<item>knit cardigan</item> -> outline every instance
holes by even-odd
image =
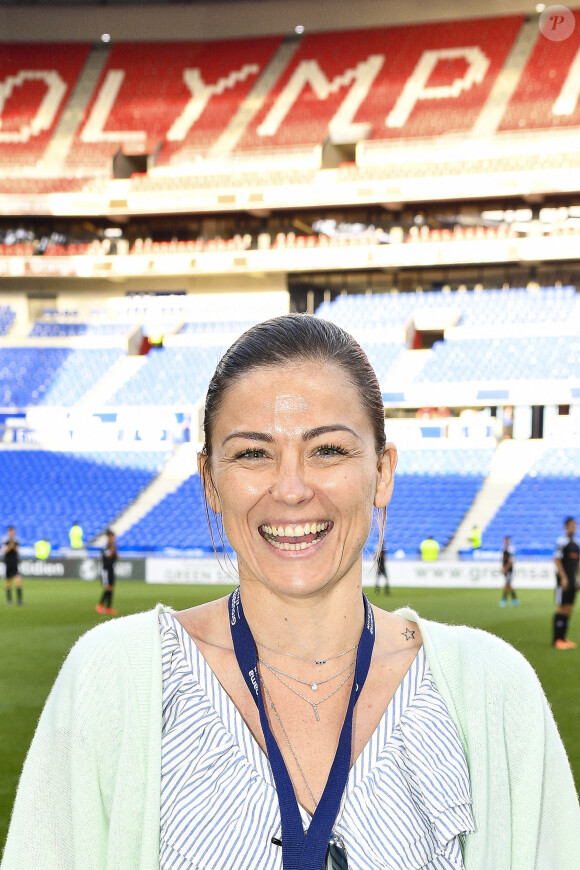
[[[159,870],[160,767],[162,695],[161,650],[157,610],[109,621],[89,631],[73,647],[46,702],[20,780],[1,870]],[[497,637],[468,627],[452,627],[423,620],[408,609],[398,613],[419,624],[429,665],[436,684],[458,728],[469,765],[476,832],[465,837],[464,860],[466,870],[577,870],[580,866],[580,810],[567,758],[549,707],[533,669],[519,653]]]

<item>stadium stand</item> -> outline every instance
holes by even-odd
[[[80,520],[87,542],[102,532],[106,526],[129,505],[152,479],[164,461],[164,454],[157,452],[140,452],[74,453],[40,450],[0,450],[0,479],[10,482],[10,486],[3,486],[0,495],[0,514],[18,528],[19,539],[24,546],[31,546],[38,538],[46,536],[54,548],[68,546],[68,530],[74,520]]]
[[[5,175],[9,170],[20,175],[37,166],[54,131],[70,93],[79,75],[89,50],[88,43],[48,43],[3,43],[0,55],[0,80],[2,84],[1,122],[0,137],[0,164]]]
[[[527,24],[522,15],[486,18],[307,34],[292,46],[280,36],[210,41],[154,42],[119,42],[97,49],[84,44],[10,44],[3,46],[0,80],[6,83],[2,109],[0,195],[39,195],[107,190],[97,186],[111,177],[113,157],[120,149],[130,154],[154,154],[153,163],[171,173],[134,175],[130,183],[131,194],[207,189],[264,188],[314,182],[317,168],[267,170],[223,164],[222,171],[192,168],[201,156],[255,155],[322,145],[329,139],[337,143],[424,141],[422,159],[380,159],[377,165],[340,165],[336,181],[343,181],[501,171],[529,171],[578,165],[578,151],[572,147],[518,148],[495,159],[493,147],[486,156],[465,154],[463,159],[429,157],[434,144],[441,136],[461,138],[477,129],[479,134],[516,133],[578,127],[576,41],[558,42],[536,36],[530,50],[510,55]],[[86,83],[90,97],[77,113],[80,119],[66,146],[66,159],[56,174],[49,157],[44,174],[42,160],[72,91],[95,52],[100,55],[93,80]],[[498,117],[486,124],[488,99],[496,86],[507,97]],[[255,96],[254,87],[272,63],[280,67]],[[499,78],[503,72],[510,80],[521,71],[513,93]],[[97,187],[83,183],[95,178]]]
[[[121,355],[122,351],[115,349],[87,349],[19,347],[9,348],[0,348],[0,407],[24,409],[31,406],[44,405],[58,405],[70,407],[80,400],[97,382]]]
[[[150,351],[144,364],[107,402],[108,406],[163,405],[190,406],[201,398],[223,350],[216,347],[165,347]]]
[[[189,334],[194,335],[205,334],[230,333],[241,334],[255,324],[257,320],[247,321],[231,321],[225,320],[223,321],[190,321],[183,324],[179,334]]]
[[[459,340],[436,342],[433,346],[433,354],[426,362],[423,368],[415,377],[414,382],[450,383],[473,380],[484,384],[491,381],[506,381],[579,378],[580,370],[580,338],[572,336],[520,337]]]
[[[489,289],[478,291],[458,291],[452,292],[432,291],[421,293],[391,293],[367,295],[341,295],[335,301],[322,303],[317,310],[318,315],[346,328],[372,329],[404,326],[417,311],[457,309],[461,315],[457,326],[490,326],[502,324],[565,323],[580,309],[575,288],[571,286],[559,287]]]
[[[580,122],[580,105],[578,101],[578,39],[555,40],[544,38],[538,38],[505,114],[498,129],[501,131],[530,130],[547,130],[551,128],[579,126]],[[576,20],[576,34],[580,26],[580,10],[571,10]]]
[[[510,535],[518,556],[549,556],[555,550],[555,542],[561,533],[563,517],[577,515],[580,492],[580,448],[548,446],[543,454],[505,500],[484,531],[482,545],[484,549],[497,550],[501,548],[504,535]]]
[[[203,154],[230,121],[280,42],[280,36],[254,39],[227,40],[205,43],[195,41],[120,43],[114,45],[105,64],[94,96],[77,131],[67,162],[68,170],[99,175],[111,173],[113,155],[122,146],[144,151],[162,149],[157,158],[158,163],[168,162],[179,150]]]
[[[209,529],[202,495],[199,475],[195,473],[185,480],[175,492],[169,494],[154,506],[155,507],[126,532],[119,536],[118,543],[120,549],[130,550],[157,551],[163,550],[194,551],[209,556],[213,551],[212,538]],[[221,540],[213,523],[215,545],[218,552],[222,552]]]
[[[420,542],[431,534],[442,548],[450,541],[457,527],[471,505],[485,478],[489,472],[494,451],[493,447],[445,449],[440,447],[417,450],[400,449],[395,489],[389,506],[386,541],[389,554],[411,557],[418,556]],[[376,530],[373,531],[367,548],[371,553],[376,544]]]
[[[35,322],[29,334],[30,337],[69,337],[83,335],[99,336],[100,335],[126,335],[134,325],[130,323],[95,323],[44,321],[40,320]]]
[[[515,16],[387,28],[308,34],[304,37],[283,75],[271,90],[262,108],[250,124],[239,144],[240,149],[293,146],[324,142],[329,132],[340,140],[354,142],[367,138],[380,139],[436,135],[469,130],[482,108],[494,81],[514,41],[523,19]],[[347,104],[345,100],[350,88],[351,98]]]
[[[3,336],[9,333],[13,325],[15,318],[15,313],[10,306],[1,305],[0,308],[0,336]]]

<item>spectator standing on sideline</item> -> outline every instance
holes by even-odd
[[[79,550],[83,549],[84,545],[83,540],[83,530],[78,521],[75,520],[69,532],[69,537],[70,545],[73,550]]]
[[[556,610],[554,616],[554,625],[553,644],[554,648],[561,650],[576,648],[578,645],[566,638],[569,621],[573,611],[576,594],[579,563],[579,546],[574,537],[577,529],[576,520],[572,517],[567,517],[564,522],[564,535],[558,539],[554,559],[556,567]]]
[[[96,606],[96,611],[101,614],[116,615],[117,611],[112,606],[112,601],[115,582],[115,565],[118,557],[115,533],[110,529],[106,529],[107,542],[102,549],[102,578],[103,590],[100,601]]]
[[[428,537],[422,541],[420,545],[421,559],[424,561],[433,561],[437,560],[440,547],[437,541],[436,542],[431,534]]]
[[[471,532],[470,536],[470,540],[471,544],[473,550],[480,549],[482,544],[482,533],[480,528],[476,525],[474,525]]]
[[[383,589],[385,594],[390,594],[390,588],[386,563],[387,559],[386,549],[384,545],[383,545],[378,556],[376,569],[377,568],[375,584],[375,593],[379,595],[381,588],[381,583],[380,581],[381,575],[384,579]]]
[[[511,602],[513,606],[519,605],[519,599],[514,590],[512,585],[515,556],[515,552],[509,536],[505,536],[501,560],[501,570],[504,577],[503,597],[498,604],[504,608],[507,604],[508,596],[511,595]]]
[[[12,581],[14,580],[18,605],[23,605],[22,580],[19,571],[19,544],[15,536],[15,527],[11,525],[7,527],[7,537],[3,543],[3,549],[6,571],[6,599],[8,604],[12,604]]]
[[[45,560],[49,557],[51,550],[51,546],[47,538],[44,537],[39,540],[35,542],[34,547],[36,559]]]

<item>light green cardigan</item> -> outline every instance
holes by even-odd
[[[104,623],[82,637],[70,653],[45,705],[21,778],[1,870],[158,870],[160,785],[161,706],[161,651],[156,610]],[[466,870],[578,870],[580,866],[580,810],[568,762],[552,716],[536,676],[527,661],[510,646],[490,634],[464,627],[451,627],[422,620],[407,609],[400,614],[419,623],[432,675],[458,728],[469,762],[476,832],[465,837],[464,861]]]

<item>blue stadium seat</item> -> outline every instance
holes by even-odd
[[[92,388],[108,369],[124,353],[118,349],[89,349],[73,350],[69,348],[0,348],[0,407],[23,408],[39,405],[59,405],[70,407],[80,400],[87,391]]]
[[[388,507],[385,540],[390,554],[401,550],[408,557],[418,556],[420,542],[431,534],[442,547],[449,543],[459,524],[472,503],[490,469],[494,449],[486,448],[449,449],[440,448],[400,451],[392,500]],[[376,547],[377,534],[374,529],[368,544],[369,553]]]
[[[186,550],[195,550],[208,555],[213,552],[212,538],[209,529],[202,494],[199,475],[195,473],[183,482],[175,492],[169,494],[139,521],[120,537],[118,543],[121,548],[153,551],[165,549]],[[218,553],[222,549],[219,535],[214,523],[214,539]]]
[[[0,495],[0,514],[7,524],[15,524],[20,543],[29,546],[41,537],[46,536],[53,547],[69,546],[68,531],[74,520],[78,520],[83,528],[86,542],[100,533],[131,503],[158,472],[165,462],[165,454],[158,452],[92,452],[72,453],[41,450],[10,450],[0,452],[0,479],[10,482],[10,486],[4,486]]]
[[[560,448],[548,447],[543,454],[534,464],[528,473],[512,491],[496,513],[484,531],[482,545],[484,549],[501,549],[504,535],[509,535],[518,555],[549,555],[553,552],[557,538],[562,534],[563,519],[568,515],[577,516],[579,512],[580,496],[580,448]]]
[[[6,335],[11,329],[15,319],[15,312],[8,306],[0,306],[0,336]]]
[[[107,405],[191,405],[202,397],[223,351],[216,347],[167,347],[150,351],[142,368],[119,389],[108,401]]]

